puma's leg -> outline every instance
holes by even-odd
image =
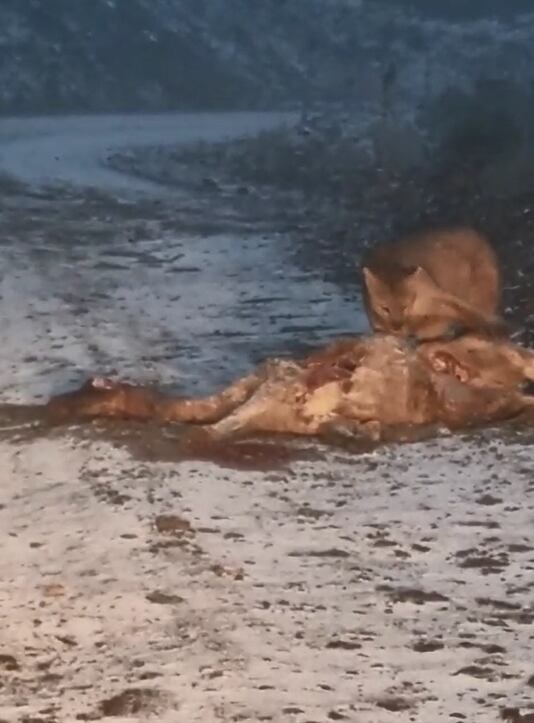
[[[446,295],[439,301],[445,315],[451,313],[451,323],[449,329],[449,337],[456,338],[469,331],[477,331],[491,335],[500,337],[508,335],[510,330],[508,325],[502,317],[498,315],[482,311],[472,306],[468,303],[452,295]]]
[[[470,332],[478,332],[495,339],[509,336],[511,330],[502,317],[495,313],[478,309],[454,295],[439,290],[434,292],[430,302],[419,306],[415,305],[408,323],[409,333],[420,342],[441,341],[446,342],[455,340]]]

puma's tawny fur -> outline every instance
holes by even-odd
[[[501,285],[498,259],[488,240],[481,234],[469,228],[452,228],[424,232],[407,237],[396,243],[380,246],[372,251],[362,264],[364,302],[372,330],[423,340],[451,337],[459,330],[504,332],[504,323],[498,314],[500,302]]]
[[[521,393],[522,381],[534,379],[534,353],[508,341],[467,334],[451,342],[429,342],[415,348],[391,334],[340,340],[298,361],[272,360],[217,394],[203,399],[169,398],[149,389],[100,378],[91,380],[79,390],[51,399],[47,406],[48,415],[58,421],[81,417],[106,416],[197,423],[216,437],[242,433],[269,432],[316,435],[332,429],[341,429],[376,439],[391,438],[390,429],[438,424],[454,428],[511,417],[532,406],[534,399]]]

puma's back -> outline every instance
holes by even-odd
[[[403,336],[412,335],[418,338],[430,338],[445,334],[454,326],[472,328],[498,326],[497,312],[500,304],[501,283],[498,259],[487,238],[475,230],[462,227],[429,231],[409,236],[396,243],[379,246],[370,253],[362,265],[364,300],[371,325],[374,330],[388,332]]]

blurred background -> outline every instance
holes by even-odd
[[[438,96],[452,84],[466,91],[486,79],[529,85],[534,49],[532,40],[534,9],[528,0],[323,0],[45,0],[3,0],[0,7],[0,106],[3,113],[32,113],[139,110],[297,107],[329,102],[356,103],[377,101],[385,86],[393,98],[416,102]]]

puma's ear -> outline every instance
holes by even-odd
[[[415,280],[419,283],[423,283],[429,286],[436,287],[436,283],[424,268],[418,265],[409,275],[409,277]]]
[[[365,285],[370,294],[372,295],[383,291],[383,283],[375,273],[368,267],[364,266],[362,269]]]

